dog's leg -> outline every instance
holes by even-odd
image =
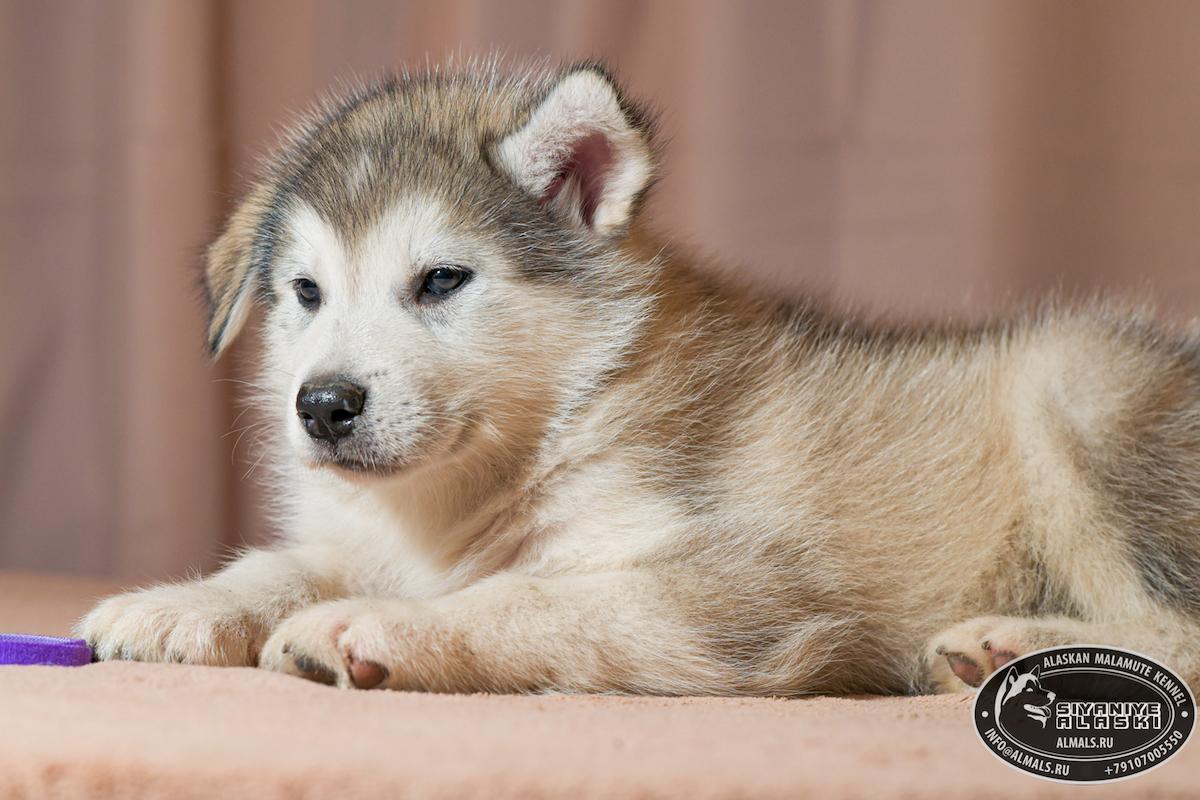
[[[1061,616],[1030,618],[998,616],[977,617],[946,629],[931,639],[925,651],[928,682],[933,690],[941,692],[963,691],[978,686],[995,670],[1012,660],[1039,649],[1070,644],[1097,644],[1129,649],[1160,660],[1192,685],[1200,678],[1200,626],[1164,613],[1162,619],[1153,621],[1091,622]]]
[[[262,642],[280,619],[304,606],[340,595],[339,579],[330,553],[302,548],[250,551],[210,578],[165,584],[108,598],[77,623],[77,633],[91,643],[97,660],[162,661],[227,666],[254,666]]]
[[[264,647],[259,666],[346,688],[386,688],[450,692],[610,691],[644,693],[710,693],[734,685],[734,678],[704,652],[654,577],[636,572],[540,579],[508,574],[494,576],[459,592],[426,602],[385,598],[352,599],[318,604],[283,621]]]

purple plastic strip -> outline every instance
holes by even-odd
[[[59,638],[34,635],[12,634],[0,634],[0,665],[33,665],[78,666],[89,664],[92,659],[92,650],[84,639]]]

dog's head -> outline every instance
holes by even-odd
[[[547,73],[506,75],[491,67],[392,80],[331,105],[294,135],[238,208],[207,258],[206,287],[211,306],[210,348],[219,354],[239,332],[256,302],[265,308],[264,396],[296,454],[307,463],[383,475],[471,452],[508,451],[579,398],[615,367],[641,319],[652,274],[627,255],[630,223],[653,177],[651,125],[643,110],[626,100],[604,68],[587,64]]]
[[[1029,673],[1018,673],[1015,667],[1010,667],[1003,680],[998,692],[995,707],[995,714],[997,721],[1004,715],[1020,714],[1044,727],[1052,714],[1051,706],[1055,698],[1055,693],[1044,688],[1040,676],[1040,666],[1036,666]]]

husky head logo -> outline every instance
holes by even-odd
[[[1009,717],[1020,714],[1037,722],[1044,728],[1052,713],[1051,706],[1055,698],[1055,693],[1044,688],[1040,680],[1040,666],[1035,666],[1029,673],[1018,673],[1015,667],[1010,667],[1001,684],[995,700],[995,719],[1000,720],[1002,714]]]

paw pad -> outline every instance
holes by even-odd
[[[388,671],[381,665],[375,662],[363,660],[357,660],[351,657],[348,661],[348,670],[351,681],[357,689],[371,689],[375,688],[384,682],[388,675]]]
[[[981,685],[985,677],[983,668],[973,660],[961,653],[947,653],[946,657],[953,673],[968,686],[977,687]]]

